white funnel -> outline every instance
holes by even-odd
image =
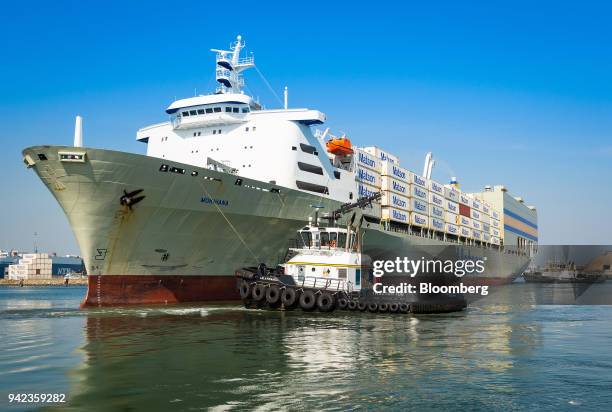
[[[431,159],[428,167],[426,179],[430,179],[432,174],[432,170],[435,164],[435,160],[433,159]]]
[[[82,128],[82,117],[78,115],[77,114],[75,121],[74,142],[74,147],[82,147],[83,145]]]
[[[425,158],[425,162],[424,164],[422,176],[425,177],[427,177],[427,173],[429,169],[429,164],[432,158],[432,153],[430,152],[428,152]]]

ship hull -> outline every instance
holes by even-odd
[[[281,263],[298,230],[313,213],[312,205],[319,205],[328,210],[338,207],[340,202],[316,195],[242,177],[147,156],[99,149],[50,146],[38,146],[25,149],[23,155],[36,160],[31,166],[57,200],[67,217],[81,251],[89,277],[89,288],[83,306],[102,306],[238,300],[234,273],[236,269],[264,262],[269,265]],[[497,250],[448,243],[418,236],[386,231],[376,224],[368,224],[365,229],[364,252],[377,259],[405,256],[421,257],[446,256],[471,259],[485,257],[488,262],[486,272],[474,277],[465,277],[464,283],[489,284],[508,283],[521,274],[530,261],[527,257],[507,254]],[[85,153],[85,163],[61,162],[58,152],[80,151]],[[131,206],[121,202],[122,196],[143,189],[138,195],[145,197]]]

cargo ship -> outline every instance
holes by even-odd
[[[438,257],[487,260],[486,271],[463,280],[491,284],[509,283],[524,271],[538,247],[537,210],[511,194],[502,186],[486,187],[481,193],[464,193],[455,178],[446,184],[430,179],[434,161],[427,155],[422,175],[404,168],[392,153],[374,146],[355,147],[346,136],[333,136],[329,129],[321,130],[327,116],[316,109],[288,108],[288,95],[286,87],[283,109],[267,109],[245,92],[243,72],[255,66],[254,56],[241,57],[245,44],[239,36],[227,51],[214,49],[217,87],[214,93],[176,100],[167,107],[168,120],[139,129],[135,138],[147,146],[146,155],[85,147],[78,116],[73,146],[36,146],[23,149],[24,164],[35,171],[63,209],[79,245],[90,280],[84,306],[239,300],[234,275],[235,268],[281,262],[288,245],[313,209],[330,210],[376,192],[382,192],[382,199],[364,211],[363,237],[364,251],[373,259]]]

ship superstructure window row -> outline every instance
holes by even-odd
[[[186,117],[197,116],[216,113],[220,113],[224,111],[227,113],[237,114],[241,113],[245,114],[250,112],[250,109],[247,107],[233,106],[214,106],[212,107],[207,107],[185,110],[181,111],[178,115],[178,117]]]

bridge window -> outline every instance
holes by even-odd
[[[249,112],[249,108],[247,107],[243,108],[242,109],[242,113],[247,113]]]
[[[198,115],[202,115],[205,114],[205,113],[204,109],[198,109],[197,111]]]
[[[195,110],[190,110],[189,113],[191,116],[197,115],[197,111]]]
[[[184,111],[183,113],[182,111],[182,116],[186,117],[189,116],[189,112],[188,111]]]
[[[233,112],[232,111],[232,108],[230,107],[225,107],[225,111],[229,113]]]
[[[206,108],[205,110],[207,114],[213,113],[213,109],[211,108]]]
[[[232,109],[233,113],[239,113],[239,111],[240,111],[238,107],[235,107]]]
[[[221,107],[214,107],[213,110],[215,113],[221,112]]]

